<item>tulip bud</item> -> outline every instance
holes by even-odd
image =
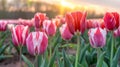
[[[45,20],[43,23],[43,28],[47,34],[48,36],[52,36],[55,35],[56,31],[56,27],[55,23],[54,23],[50,20]]]
[[[48,39],[47,35],[43,32],[36,31],[38,32],[31,32],[28,36],[26,40],[26,43],[28,51],[31,55],[34,55],[43,54],[47,48],[48,44]]]
[[[67,24],[63,24],[60,28],[60,32],[61,36],[64,40],[68,40],[72,38],[73,34],[70,32],[68,27]]]
[[[46,18],[46,14],[42,13],[36,13],[34,17],[35,26],[36,28],[40,28],[42,26],[43,22],[47,17]]]
[[[106,37],[107,33],[106,30],[98,27],[99,28],[90,29],[88,32],[89,39],[90,43],[93,48],[99,48],[100,46],[100,48],[104,46],[105,46],[106,42]]]
[[[5,21],[0,21],[0,31],[5,31],[7,27],[7,22]]]
[[[18,25],[16,25],[16,26],[12,28],[12,40],[15,46],[22,46],[26,44],[26,38],[28,35],[29,31],[28,26]]]

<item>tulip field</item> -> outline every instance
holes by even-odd
[[[57,15],[56,17],[51,19],[44,13],[39,13],[41,12],[36,13],[32,19],[12,19],[14,20],[6,19],[1,19],[0,22],[0,67],[120,67],[120,18],[120,14],[117,12],[106,12],[103,17],[103,18],[96,19],[96,18],[91,19],[87,19],[87,14],[89,13],[85,11],[83,12],[79,11],[75,11],[73,12],[69,12],[62,16]],[[10,65],[12,62],[12,66]]]

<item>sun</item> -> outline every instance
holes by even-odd
[[[61,6],[66,7],[70,7],[68,8],[74,9],[75,7],[75,5],[65,0],[61,0]]]

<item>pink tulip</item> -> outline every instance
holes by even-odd
[[[75,11],[77,12],[67,13],[65,17],[65,21],[66,21],[69,29],[72,34],[73,34],[78,31],[81,33],[83,33],[87,27],[86,24],[87,26],[86,21],[86,14],[88,13],[85,12],[81,13],[83,12]]]
[[[42,26],[43,22],[47,17],[46,18],[46,14],[42,13],[36,13],[34,17],[35,26],[36,28],[40,28]]]
[[[18,25],[16,25],[16,26],[12,28],[12,40],[15,46],[22,46],[26,44],[26,38],[28,35],[29,31],[28,26]]]
[[[60,32],[61,36],[64,40],[70,40],[72,38],[73,34],[70,32],[68,27],[67,24],[63,24],[60,28]]]
[[[55,23],[52,22],[54,21],[49,20],[45,20],[43,23],[43,28],[47,34],[48,36],[52,36],[55,35],[56,31],[56,27]]]
[[[90,43],[93,48],[97,48],[100,47],[100,48],[104,46],[105,46],[106,42],[106,38],[107,32],[106,30],[98,27],[99,28],[90,29],[88,32],[89,39]]]
[[[19,19],[18,20],[18,24],[27,26],[32,27],[33,25],[33,21],[31,20]]]
[[[109,30],[113,30],[117,28],[118,28],[118,27],[120,23],[120,18],[118,13],[117,12],[113,12],[109,13],[111,12],[106,12],[105,16],[104,17],[105,27]]]
[[[7,27],[7,22],[5,21],[0,21],[0,31],[5,31]]]
[[[119,25],[118,30],[117,28],[114,32],[114,36],[116,37],[120,37],[120,27]]]
[[[26,43],[28,51],[31,55],[34,55],[43,54],[47,48],[48,44],[48,39],[47,35],[43,32],[36,31],[38,32],[31,32],[28,36],[26,40]]]
[[[87,27],[88,29],[92,28],[101,27],[103,30],[105,27],[103,19],[90,19],[88,20],[87,21]]]

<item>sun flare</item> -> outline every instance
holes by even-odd
[[[76,8],[75,7],[75,5],[74,4],[69,2],[65,0],[61,0],[61,6],[68,7],[72,9]]]

